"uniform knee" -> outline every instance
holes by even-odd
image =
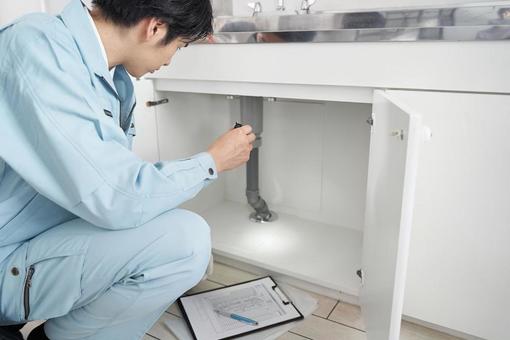
[[[178,238],[183,250],[183,257],[187,257],[189,261],[189,267],[191,280],[198,282],[204,274],[208,265],[211,252],[211,245],[210,228],[207,222],[199,215],[190,211],[181,209],[175,209],[168,213],[161,216],[161,224],[165,227],[166,233],[166,237],[175,239]],[[164,254],[169,249],[160,249]],[[160,244],[165,244],[165,241]]]
[[[206,221],[199,215],[189,211],[185,211],[189,220],[189,232],[191,235],[191,245],[195,263],[192,271],[198,282],[203,276],[208,266],[211,253],[211,244],[210,227]]]
[[[187,221],[186,226],[187,239],[192,249],[193,254],[197,255],[200,260],[205,261],[207,265],[211,251],[211,244],[210,227],[206,221],[199,215],[190,211],[184,210],[180,210],[181,213],[185,215],[185,220]]]

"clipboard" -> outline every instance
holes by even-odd
[[[256,279],[185,296],[178,299],[178,305],[189,328],[195,340],[221,340],[232,339],[284,324],[303,319],[303,315],[289,299],[285,293],[281,290],[271,276]],[[251,325],[226,317],[215,312],[216,309],[244,316],[257,321],[259,325]]]

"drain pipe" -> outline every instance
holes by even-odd
[[[259,223],[271,222],[277,219],[277,214],[269,210],[268,206],[264,199],[260,196],[259,189],[259,149],[262,143],[261,135],[263,128],[263,98],[259,97],[240,97],[241,120],[244,125],[251,125],[253,132],[256,135],[256,139],[253,143],[253,148],[251,152],[250,157],[246,167],[246,179],[247,181],[246,194],[248,202],[255,211],[249,217],[251,221]]]

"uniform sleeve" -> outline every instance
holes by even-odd
[[[201,153],[189,158],[168,162],[149,163],[142,160],[129,150],[129,142],[124,132],[103,114],[90,80],[90,76],[71,37],[65,35],[53,37],[35,28],[17,30],[7,47],[8,51],[0,60],[0,118],[2,131],[0,135],[0,156],[31,185],[41,194],[78,216],[100,227],[111,229],[120,229],[136,227],[192,198],[211,181],[217,177],[215,165],[210,153]]]

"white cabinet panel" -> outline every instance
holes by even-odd
[[[264,131],[262,135],[262,143],[260,165],[261,192],[266,200],[276,205],[313,212],[319,212],[321,208],[322,163],[323,155],[323,135],[324,105],[309,103],[275,102],[264,106]]]
[[[323,191],[322,198],[323,222],[333,224],[338,223],[362,231],[364,222],[369,145],[370,139],[370,127],[365,121],[370,115],[372,109],[371,105],[346,103],[328,103],[324,125],[324,134],[323,181],[322,185]]]
[[[157,131],[155,111],[155,107],[146,107],[145,102],[154,100],[154,93],[152,81],[143,79],[138,81],[134,81],[135,91],[137,99],[137,105],[134,110],[136,130],[136,135],[133,141],[133,151],[139,156],[146,161],[155,162],[159,160],[158,149]]]
[[[420,154],[413,225],[405,300],[404,315],[491,340],[507,339],[510,333],[510,246],[510,96],[473,94],[407,91],[398,93],[400,99],[420,112],[424,125],[429,126],[434,134],[431,141],[423,145]]]
[[[389,95],[382,91],[376,91],[374,96],[373,117],[374,122],[371,134],[367,192],[365,228],[364,232],[362,266],[364,283],[361,292],[361,302],[365,320],[368,339],[387,339],[394,340],[399,339],[408,252],[410,237],[418,153],[422,138],[421,118],[398,104],[398,94]]]
[[[169,103],[156,107],[156,112],[160,157],[162,161],[169,161],[187,157],[207,150],[210,144],[221,135],[234,126],[230,119],[229,103],[221,97],[216,96],[161,92],[158,94],[169,99]],[[199,213],[222,201],[224,196],[224,186],[225,176],[221,176],[207,187],[194,199],[185,203],[182,207]]]
[[[272,210],[331,225],[356,229],[362,232],[364,220],[366,185],[370,126],[365,122],[371,112],[371,105],[347,103],[325,103],[279,100],[264,103],[264,130],[262,134],[262,146],[260,150],[260,184],[261,194],[270,206]],[[242,203],[246,202],[245,185],[245,166],[227,174],[227,199]],[[231,122],[240,121],[239,100],[233,100],[231,108]]]
[[[481,92],[510,93],[510,70],[508,63],[510,52],[507,41],[489,42],[413,42],[405,43],[391,42],[369,43],[325,43],[210,45],[193,45],[175,54],[171,65],[154,74],[150,78],[166,78],[174,80],[188,80],[187,87],[190,92],[202,92],[204,85],[201,81],[233,82],[247,95],[254,93],[262,95],[265,84],[281,84],[286,87],[290,84],[309,85],[312,96],[308,97],[306,92],[300,91],[301,99],[318,98],[313,87],[326,88],[331,96],[330,87],[379,88]],[[365,98],[360,94],[351,90],[359,98]]]

